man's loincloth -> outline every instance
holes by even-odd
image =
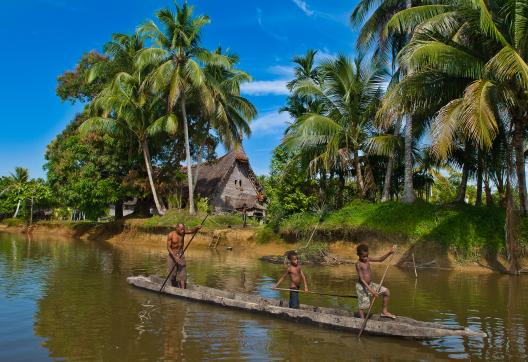
[[[187,277],[186,272],[186,263],[185,256],[180,257],[178,263],[175,263],[175,262],[171,256],[169,255],[167,260],[168,268],[168,272],[172,272],[170,276],[170,280],[174,282],[177,281],[186,281]]]
[[[356,290],[358,298],[358,305],[359,309],[368,309],[370,306],[372,295],[369,290],[366,289],[361,283],[357,282],[356,285]],[[378,292],[379,284],[371,282],[369,287]],[[381,295],[385,294],[389,290],[382,286],[378,293]]]

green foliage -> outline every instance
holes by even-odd
[[[22,219],[18,218],[6,218],[1,221],[2,224],[12,227],[23,226],[25,223],[26,222]]]
[[[17,167],[14,173],[7,177],[0,178],[0,216],[12,216],[19,205],[18,215],[27,216],[26,208],[32,201],[34,209],[48,207],[52,199],[52,194],[51,190],[44,180],[40,179],[30,179],[28,169]]]
[[[269,242],[273,240],[278,240],[281,238],[274,231],[271,225],[263,225],[256,230],[255,235],[255,240],[257,244],[264,244]]]
[[[437,206],[421,202],[409,205],[392,202],[377,204],[359,201],[354,201],[343,208],[329,213],[319,227],[319,232],[338,233],[342,235],[352,234],[358,230],[366,230],[387,235],[395,235],[414,241],[433,241],[445,246],[456,247],[467,250],[471,247],[484,247],[499,251],[504,245],[504,210],[499,208],[478,208],[466,205],[442,206]],[[304,236],[308,225],[315,225],[317,216],[310,214],[297,214],[285,219],[280,225],[280,233],[291,233]]]
[[[91,51],[84,54],[74,70],[65,72],[57,78],[58,84],[56,90],[57,95],[64,101],[67,100],[73,103],[77,101],[82,102],[91,101],[103,88],[106,83],[116,74],[117,67],[110,67],[109,57],[95,51]],[[89,80],[90,72],[98,65],[100,69],[104,69],[104,73],[100,73],[97,80],[90,82]],[[101,63],[105,63],[109,66],[104,67],[100,67]]]
[[[205,213],[211,212],[210,211],[209,199],[206,197],[199,197],[196,202],[196,205],[198,212]]]
[[[166,214],[162,216],[154,216],[142,222],[141,226],[145,228],[162,227],[174,227],[179,223],[183,223],[188,227],[198,226],[205,217],[205,213],[199,213],[195,215],[190,215],[187,211],[181,210],[168,210]],[[204,224],[204,228],[210,227],[211,228],[225,228],[229,226],[241,225],[241,219],[239,215],[231,215],[210,215]]]
[[[128,168],[132,166],[128,161],[128,154],[124,142],[109,135],[82,137],[77,133],[77,127],[84,120],[83,116],[78,116],[48,147],[45,157],[47,161],[45,166],[48,176],[48,181],[60,205],[83,211],[90,220],[105,215],[109,205],[128,198],[133,195],[133,188],[126,184],[125,178],[128,174]]]
[[[301,261],[317,260],[321,260],[324,255],[328,254],[329,247],[329,243],[319,242],[311,242],[306,248],[304,247],[298,249],[297,252],[299,255]]]
[[[274,148],[271,164],[270,176],[262,179],[264,187],[265,193],[269,199],[268,210],[270,217],[270,222],[275,228],[282,218],[295,213],[308,211],[316,204],[315,187],[316,183],[308,178],[308,173],[296,164],[291,162],[292,158],[290,154],[282,147]]]

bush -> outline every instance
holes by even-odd
[[[257,244],[264,244],[269,242],[273,240],[274,239],[279,239],[280,237],[276,234],[271,226],[267,225],[262,227],[261,227],[256,231],[255,235],[255,239]]]
[[[318,230],[318,234],[327,233],[340,237],[352,234],[357,230],[367,230],[388,235],[397,235],[412,241],[435,241],[447,247],[470,250],[476,248],[483,248],[493,250],[500,250],[504,245],[504,210],[500,208],[480,208],[467,205],[441,206],[418,202],[408,205],[395,202],[379,203],[371,203],[363,201],[354,201],[343,208],[329,213],[325,217]],[[305,239],[310,230],[317,223],[317,215],[303,213],[293,215],[283,220],[280,225],[280,235],[289,234],[299,239]]]
[[[206,214],[204,213],[199,213],[193,216],[184,210],[179,209],[177,210],[169,210],[164,216],[154,216],[144,221],[142,226],[146,228],[165,227],[174,227],[179,223],[184,223],[186,227],[194,227],[200,224]],[[239,215],[233,215],[230,214],[226,215],[210,215],[205,223],[205,227],[220,228],[235,225],[241,225],[241,219]]]
[[[196,205],[198,212],[207,213],[210,211],[209,199],[206,197],[199,197],[198,199],[197,197]]]
[[[7,218],[2,220],[2,223],[8,226],[12,227],[21,226],[25,225],[25,221],[23,219],[13,218]]]

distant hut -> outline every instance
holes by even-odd
[[[216,160],[201,164],[198,171],[198,178],[195,189],[195,194],[202,197],[207,197],[212,208],[215,213],[227,213],[237,211],[242,211],[245,206],[249,216],[265,216],[265,212],[263,188],[259,182],[250,165],[248,157],[241,147],[237,150],[233,150]],[[195,165],[192,170],[196,171]]]

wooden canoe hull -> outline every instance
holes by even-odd
[[[264,298],[257,295],[237,292],[231,292],[203,286],[189,284],[187,289],[176,288],[166,284],[163,293],[176,297],[188,299],[246,311],[262,313],[279,318],[288,319],[351,332],[358,333],[362,326],[363,320],[354,316],[351,311],[305,305],[301,305],[301,309],[292,309],[287,307],[288,303],[282,300],[269,298]],[[396,320],[380,319],[379,315],[370,318],[365,328],[364,334],[402,337],[418,339],[427,339],[448,336],[467,336],[486,337],[484,333],[473,331],[468,328],[460,327],[447,327],[437,323],[423,322],[400,316]],[[158,292],[164,280],[156,276],[135,276],[126,278],[128,283],[139,288]]]

